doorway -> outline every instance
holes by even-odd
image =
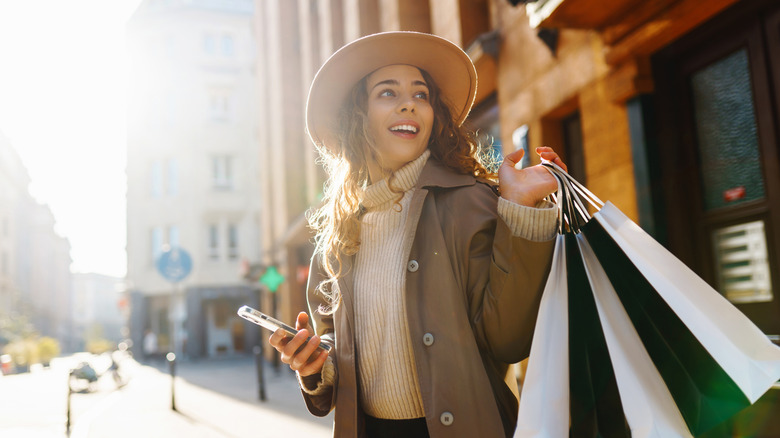
[[[780,117],[780,8],[775,1],[746,1],[738,4],[656,55],[653,60],[658,112],[662,184],[670,249],[750,318],[767,334],[780,334],[780,190],[780,167],[778,160]]]

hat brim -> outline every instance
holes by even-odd
[[[374,34],[356,40],[346,45],[333,54],[322,66],[314,78],[309,93],[306,109],[307,130],[312,141],[316,144],[323,145],[332,151],[336,150],[336,137],[333,131],[339,110],[346,100],[355,84],[364,77],[378,69],[389,65],[400,64],[413,65],[429,73],[441,91],[443,98],[450,106],[454,120],[459,125],[464,122],[474,102],[477,86],[477,73],[472,61],[462,49],[448,40],[434,35],[415,32],[400,31]]]

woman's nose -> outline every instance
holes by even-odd
[[[404,100],[399,104],[398,108],[399,112],[403,113],[404,112],[415,112],[416,105],[413,99],[409,98]]]

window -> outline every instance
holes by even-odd
[[[152,162],[151,169],[151,196],[154,198],[158,198],[162,197],[163,189],[162,187],[163,183],[163,168],[161,160],[156,160]]]
[[[180,235],[178,226],[173,225],[168,227],[168,243],[170,247],[180,247]]]
[[[203,43],[204,51],[209,54],[214,54],[216,51],[216,38],[211,34],[205,34],[203,38]]]
[[[773,300],[770,271],[765,230],[763,221],[754,221],[737,225],[729,226],[714,230],[713,241],[719,291],[727,297],[731,302],[740,303],[769,302]]]
[[[495,167],[487,170],[491,171],[496,171],[502,160],[503,154],[503,148],[500,135],[500,122],[498,114],[499,109],[495,93],[481,102],[474,109],[466,122],[470,128],[476,132],[477,140],[482,146],[487,148],[486,152],[490,155],[487,162]]]
[[[173,58],[176,52],[176,46],[174,37],[170,35],[169,35],[165,37],[164,42],[164,47],[166,57],[171,58]]]
[[[226,121],[229,119],[231,111],[231,99],[230,92],[226,90],[212,90],[209,94],[209,101],[208,105],[209,117],[214,121]]]
[[[165,249],[180,246],[180,236],[179,227],[175,225],[171,225],[166,228],[161,226],[153,227],[151,231],[151,238],[152,260],[155,264]],[[167,230],[167,241],[165,233]]]
[[[232,168],[232,156],[221,155],[212,157],[212,178],[213,186],[215,189],[228,190],[233,189],[234,178]]]
[[[238,242],[238,227],[234,224],[230,224],[228,230],[228,257],[231,259],[237,259],[239,255]]]
[[[695,72],[691,77],[695,122],[701,165],[699,166],[704,210],[709,211],[765,198],[765,183],[761,167],[762,163],[759,142],[755,105],[753,98],[754,88],[751,81],[747,48],[743,48]]]
[[[516,151],[517,150],[522,149],[524,152],[523,158],[521,159],[520,163],[521,169],[529,166],[531,162],[530,160],[531,156],[529,144],[528,139],[528,135],[529,129],[528,125],[522,125],[513,131],[512,137],[512,141]]]
[[[178,164],[176,159],[169,159],[167,162],[167,171],[168,169],[167,178],[167,194],[170,196],[176,196],[178,193]]]
[[[583,139],[580,113],[577,111],[561,120],[561,126],[565,156],[569,174],[582,184],[586,184],[585,159],[583,149]]]
[[[213,33],[205,33],[203,37],[203,48],[206,53],[210,55],[215,55],[219,54],[223,56],[230,57],[235,54],[235,45],[233,36],[230,34],[224,34],[220,36],[216,35]]]
[[[151,167],[151,196],[154,198],[162,198],[164,193],[168,196],[176,196],[178,193],[178,163],[176,159],[171,158],[166,160],[153,160]]]
[[[222,35],[222,51],[223,55],[228,56],[234,56],[234,43],[232,35]]]
[[[151,231],[151,250],[152,260],[155,264],[162,253],[163,243],[163,229],[160,227],[154,227]]]
[[[208,226],[208,252],[209,258],[215,260],[219,258],[219,236],[218,227],[215,223]]]
[[[164,108],[160,108],[165,113],[161,116],[166,126],[174,125],[176,118],[177,113],[176,104],[176,97],[171,91],[167,92],[165,97]]]

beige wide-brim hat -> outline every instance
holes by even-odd
[[[344,46],[332,55],[322,66],[314,78],[309,93],[306,110],[307,130],[314,144],[326,146],[332,153],[338,150],[334,129],[339,111],[349,96],[354,85],[364,77],[378,69],[389,65],[402,64],[415,66],[428,72],[441,90],[443,100],[447,102],[458,125],[464,122],[474,102],[477,88],[477,73],[472,61],[460,47],[441,37],[429,34],[406,31],[373,34],[356,40]]]

